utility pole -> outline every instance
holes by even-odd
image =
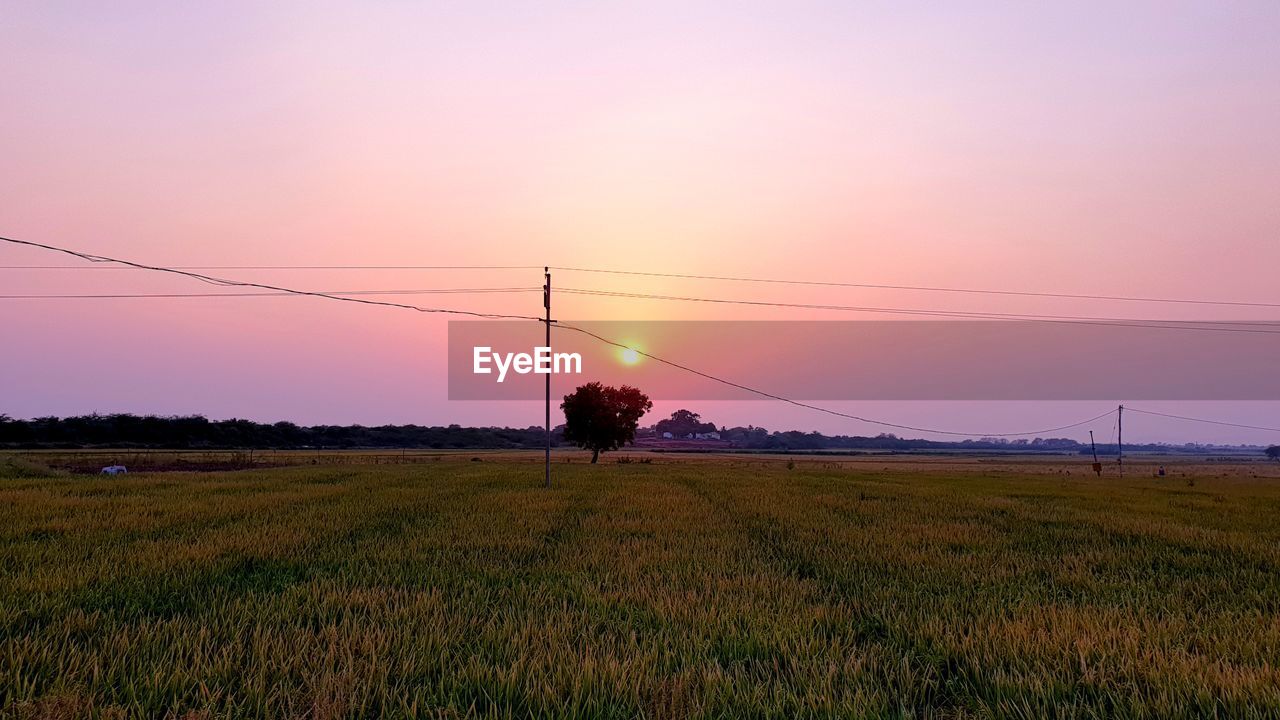
[[[551,421],[551,374],[547,373],[545,377],[545,424],[546,432],[545,463],[545,488],[551,488],[550,461],[551,439],[552,430]],[[544,267],[545,280],[544,291],[545,326],[545,342],[549,354],[551,345],[551,276],[548,267]]]
[[[1117,426],[1118,460],[1119,475],[1122,479],[1123,475],[1123,432],[1122,421],[1124,406],[1118,405]]]
[[[1093,459],[1093,463],[1092,467],[1096,474],[1100,477],[1102,469],[1102,466],[1098,459],[1096,448],[1096,443],[1094,439],[1094,435],[1093,430],[1089,430]]]

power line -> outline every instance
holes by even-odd
[[[769,399],[784,402],[791,405],[865,423],[898,429],[954,436],[973,437],[1013,437],[1039,435],[1075,428],[1104,418],[1116,412],[1112,410],[1088,419],[1057,427],[1024,432],[1008,433],[969,433],[912,426],[877,420],[846,413],[784,397],[725,379],[651,354],[633,347],[614,341],[582,328],[557,322],[555,327],[578,332],[615,347],[633,351],[642,356],[663,364],[697,375],[706,379]]]
[[[912,426],[867,418],[795,400],[737,383],[628,346],[579,327],[556,323],[552,320],[529,316],[483,313],[450,309],[428,308],[407,304],[346,297],[329,293],[298,290],[277,286],[226,279],[174,268],[147,265],[140,263],[77,251],[36,242],[0,237],[0,241],[61,253],[96,263],[113,263],[138,269],[179,275],[217,286],[252,287],[284,294],[317,297],[346,302],[414,310],[419,312],[456,314],[490,318],[528,320],[545,323],[584,334],[608,345],[630,350],[655,361],[707,379],[763,397],[787,403],[791,405],[869,424],[916,432],[968,437],[1011,437],[1047,434],[1078,427],[1104,418],[1117,411],[1111,410],[1092,418],[1057,427],[1017,433],[969,433]]]
[[[979,319],[1020,320],[1160,329],[1280,334],[1278,323],[1243,321],[1221,323],[1231,325],[1248,325],[1278,328],[1270,331],[1252,330],[1230,327],[1207,327],[1187,325],[1185,321],[1079,316],[1050,315],[878,307],[846,306],[685,297],[567,288],[560,291],[576,295],[733,304],[790,308],[914,315]],[[192,293],[113,293],[91,294],[18,294],[0,295],[0,300],[106,299],[160,299],[297,296],[300,292],[273,291],[264,292]],[[348,296],[454,294],[487,294],[537,292],[540,287],[520,287],[337,291],[333,290],[315,291],[321,295]],[[1152,323],[1179,323],[1157,325]]]
[[[1043,292],[928,286],[803,280],[654,272],[574,267],[552,266],[553,270],[588,273],[735,282],[875,289],[1015,296],[1135,302],[1280,308],[1280,303],[1127,296],[1100,295],[1096,294]]]
[[[1082,316],[923,309],[870,306],[852,306],[792,303],[663,295],[587,289],[563,288],[560,292],[579,295],[756,306],[875,313],[917,315],[974,319],[1019,320],[1054,323],[1099,325],[1113,327],[1140,327],[1157,329],[1280,334],[1280,324],[1268,322],[1238,321],[1223,324],[1253,325],[1276,328],[1269,330],[1229,327],[1214,327],[1185,324],[1189,322],[1209,322]],[[1158,324],[1154,323],[1179,323],[1175,324]]]
[[[157,299],[255,297],[297,297],[298,293],[286,292],[265,292],[188,293],[92,294],[22,294],[0,295],[0,300],[86,299]],[[444,289],[386,290],[340,291],[318,291],[325,295],[349,296],[372,295],[415,295],[438,294],[492,294],[534,292],[541,289],[536,287],[524,288],[466,288]]]
[[[194,266],[166,266],[174,270],[356,270],[516,270],[540,268],[544,266],[496,265],[198,265]],[[0,270],[121,270],[142,269],[122,266],[81,266],[59,265],[1,265]]]
[[[0,241],[57,252],[95,263],[112,263],[133,268],[188,277],[211,285],[234,287],[249,287],[290,294],[323,298],[344,302],[400,308],[425,313],[453,314],[494,319],[540,320],[531,316],[490,313],[440,308],[430,308],[409,304],[365,299],[311,291],[305,291],[253,282],[231,280],[173,268],[147,265],[140,263],[77,251],[37,242],[0,237]]]
[[[1200,423],[1232,427],[1276,432],[1280,432],[1280,428],[1260,426],[1199,418],[1165,413],[1140,409],[1129,406],[1125,406],[1125,410],[1149,415]]]
[[[1111,301],[1184,304],[1222,306],[1280,308],[1280,303],[1178,298],[1004,290],[994,289],[849,282],[671,273],[560,266],[550,266],[553,270],[588,273],[734,282],[913,291]],[[543,266],[524,265],[281,265],[204,265],[170,266],[172,270],[190,271],[211,270],[523,270],[539,269]],[[3,265],[0,270],[117,270],[142,269],[122,266],[111,267],[40,265]]]

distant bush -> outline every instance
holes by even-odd
[[[44,478],[51,477],[56,477],[66,474],[61,471],[55,470],[39,463],[16,457],[7,457],[0,460],[0,479]]]

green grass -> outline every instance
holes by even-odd
[[[658,460],[650,464],[556,464],[556,488],[540,489],[541,466],[486,458],[394,466],[293,467],[230,473],[133,475],[120,478],[42,476],[28,465],[0,477],[0,716],[23,718],[149,717],[940,717],[1278,717],[1280,711],[1280,481],[1245,477],[1095,479],[1036,468],[808,464]]]

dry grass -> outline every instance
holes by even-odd
[[[1093,479],[1075,458],[1019,465],[802,461],[791,471],[782,462],[657,459],[654,464],[557,464],[557,488],[542,491],[538,466],[486,456],[404,465],[276,468],[233,473],[132,475],[120,478],[42,477],[29,466],[0,480],[0,714],[22,718],[683,717],[1276,717],[1280,712],[1280,485],[1267,465],[1228,474],[1179,467],[1167,478]]]

